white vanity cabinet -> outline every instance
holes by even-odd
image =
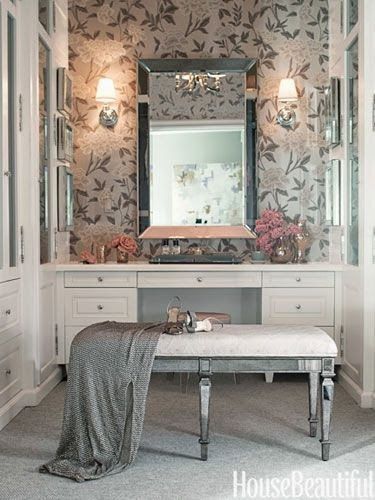
[[[339,267],[319,264],[301,265],[253,265],[247,264],[235,265],[162,265],[142,263],[119,265],[110,263],[102,265],[91,265],[69,264],[56,266],[58,276],[59,364],[68,363],[71,342],[76,334],[85,327],[98,322],[110,320],[126,322],[144,321],[143,310],[152,308],[162,314],[169,299],[178,294],[186,298],[195,295],[203,310],[223,310],[223,303],[230,310],[233,301],[242,300],[244,309],[255,308],[252,302],[256,296],[257,322],[273,325],[277,324],[312,325],[324,328],[336,341],[340,350],[341,309],[340,304],[341,284]],[[253,322],[246,320],[245,314],[242,322]]]
[[[280,324],[289,324],[310,325],[333,328],[335,321],[335,278],[333,272],[263,272],[262,306],[262,323],[271,325]]]
[[[58,281],[60,285],[58,292],[59,301],[63,306],[63,311],[59,305],[58,315],[59,319],[58,330],[59,334],[58,345],[58,361],[63,364],[68,363],[71,343],[75,335],[85,327],[95,323],[106,321],[131,322],[136,322],[138,317],[137,308],[137,273],[124,271],[106,271],[101,269],[97,271],[80,271],[64,272]]]

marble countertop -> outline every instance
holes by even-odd
[[[146,261],[135,261],[125,264],[118,264],[115,262],[108,262],[104,264],[85,264],[74,262],[55,264],[46,264],[43,268],[47,270],[55,270],[56,272],[69,271],[222,271],[226,272],[241,271],[287,271],[292,272],[315,271],[326,271],[339,272],[353,267],[341,264],[332,264],[324,262],[314,262],[303,264],[274,264],[270,263],[260,264],[254,264],[247,262],[239,264],[151,264]]]

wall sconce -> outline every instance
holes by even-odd
[[[287,103],[279,109],[277,116],[277,121],[281,126],[286,127],[291,127],[295,123],[296,117],[295,111],[291,107],[289,103],[298,101],[298,96],[295,83],[292,78],[285,78],[280,81],[279,91],[278,96],[278,101],[281,103]]]
[[[104,104],[102,111],[100,112],[99,119],[100,124],[106,127],[112,127],[116,124],[118,120],[118,116],[116,111],[107,105],[116,101],[116,93],[114,85],[113,80],[109,78],[100,78],[97,88],[96,97],[96,101]]]

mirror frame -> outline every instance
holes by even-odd
[[[137,129],[138,133],[137,150],[137,206],[138,210],[137,225],[137,232],[140,239],[213,239],[228,238],[232,239],[256,238],[256,235],[246,223],[237,226],[221,225],[211,225],[156,226],[150,225],[142,229],[143,222],[141,218],[149,217],[149,210],[146,215],[141,205],[141,189],[142,175],[149,167],[149,163],[142,171],[140,150],[141,144],[145,146],[144,130],[141,126],[142,117],[147,113],[144,123],[148,124],[145,150],[144,155],[148,154],[150,132],[149,119],[149,77],[151,73],[207,72],[224,71],[228,73],[244,73],[244,78],[246,83],[246,75],[251,68],[255,67],[256,59],[245,58],[241,59],[221,58],[217,59],[142,59],[138,61],[137,70]],[[247,206],[247,186],[244,185],[244,217],[246,220]],[[257,187],[257,180],[255,175],[253,203],[257,203],[256,191]]]

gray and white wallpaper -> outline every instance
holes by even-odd
[[[74,180],[75,184],[75,226],[71,236],[71,255],[74,260],[84,248],[90,248],[92,241],[108,241],[114,233],[123,232],[134,235],[136,224],[136,63],[139,58],[257,57],[258,61],[258,166],[260,174],[260,206],[277,208],[291,218],[301,214],[306,217],[315,240],[311,253],[313,260],[325,260],[328,256],[328,231],[324,225],[324,173],[327,151],[324,135],[324,111],[323,88],[328,82],[328,0],[69,0],[70,67],[73,78],[75,97],[73,119],[75,134]],[[99,106],[94,99],[99,76],[108,76],[114,79],[118,97],[119,123],[112,131],[98,125]],[[279,82],[282,77],[295,77],[300,97],[296,108],[297,122],[293,130],[282,128],[275,123],[277,108],[276,98]],[[244,256],[250,251],[250,242],[219,240],[212,243],[219,251],[230,250]],[[160,242],[141,242],[140,257],[145,258],[156,252]],[[108,213],[104,209],[110,198],[113,210]]]

